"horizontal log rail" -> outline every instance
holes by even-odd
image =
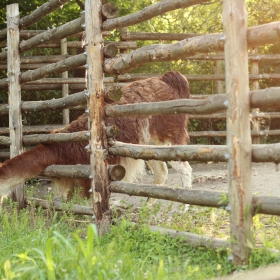
[[[225,110],[227,107],[227,100],[226,95],[222,94],[219,94],[208,97],[210,98],[200,100],[184,99],[160,102],[147,103],[145,102],[136,104],[120,105],[108,105],[105,109],[105,113],[107,117],[116,117],[138,115],[149,115],[172,114],[201,114],[216,113]],[[279,107],[280,99],[280,87],[273,88],[269,88],[262,90],[250,91],[250,104],[251,108],[272,109],[276,109]]]
[[[221,80],[225,80],[225,75],[223,74],[185,74],[184,76],[190,81],[215,80],[213,81]],[[118,75],[118,81],[121,82],[130,82],[149,78],[154,77],[158,77],[161,75],[159,74],[135,74],[131,73],[133,74]],[[275,79],[276,80],[280,79],[280,74],[273,74],[263,73],[261,74],[250,74],[249,77],[250,80],[271,79]]]
[[[166,146],[144,145],[129,144],[113,140],[109,140],[110,146],[108,150],[110,154],[117,156],[131,157],[131,158],[147,160],[154,159],[152,160],[171,161],[197,161],[208,162],[206,161],[224,162],[228,161],[229,156],[227,146],[221,145],[182,145]],[[277,165],[280,161],[280,144],[267,144],[265,145],[252,145],[252,162],[275,162]]]
[[[42,134],[28,135],[23,136],[23,143],[26,145],[32,145],[42,143],[65,142],[72,142],[85,141],[89,139],[86,132],[76,132],[74,133],[63,133],[59,134],[59,133],[43,135]],[[188,133],[191,138],[194,137],[226,137],[226,131],[196,131],[194,132],[190,132]],[[280,135],[280,130],[263,130],[259,131],[251,131],[251,136],[273,136]],[[10,138],[6,136],[0,136],[0,145],[11,145]],[[8,128],[4,133],[1,131],[3,128],[0,129],[0,135],[3,134],[8,134],[9,132]],[[62,128],[64,125],[57,125],[56,129]],[[32,129],[28,129],[22,133],[28,132]],[[54,128],[48,130],[49,133]],[[41,132],[40,131],[39,127],[37,132]],[[46,132],[46,129],[43,130]]]
[[[43,4],[30,14],[20,19],[19,26],[20,30],[21,30],[36,23],[37,22],[45,16],[50,13],[61,7],[61,6],[70,1],[71,0],[49,0],[49,1]],[[5,40],[7,37],[7,29],[4,29],[0,31],[0,41]]]
[[[35,85],[42,84],[85,84],[85,78],[44,78],[46,79],[42,79],[34,81],[28,82],[27,84]],[[114,81],[114,77],[104,77],[103,82],[106,83],[113,83]]]
[[[143,184],[127,183],[119,181],[115,181],[110,183],[110,191],[114,193],[119,193],[136,196],[147,197],[174,201],[192,205],[195,205],[211,207],[224,207],[228,205],[227,201],[223,200],[224,195],[228,195],[225,192],[189,189],[177,188],[148,184]],[[252,203],[252,210],[254,214],[261,214],[280,215],[280,210],[279,205],[280,201],[280,197],[264,196],[253,196]]]
[[[227,136],[227,132],[225,131],[193,131],[188,133],[190,137],[225,137]],[[251,131],[251,136],[273,136],[280,135],[280,130],[262,130],[258,131]]]
[[[151,46],[145,46],[120,57],[106,60],[104,70],[107,74],[116,75],[127,73],[144,65],[149,62],[153,62],[177,60],[183,57],[187,59],[188,56],[192,56],[199,53],[220,52],[224,50],[225,36],[222,34],[206,34],[208,35],[199,36],[187,39],[171,44],[155,44]],[[265,24],[248,28],[247,41],[248,47],[253,48],[261,45],[278,42],[280,38],[279,30],[280,22],[273,22],[271,23]]]
[[[86,54],[82,53],[84,54],[79,54],[58,62],[56,63],[49,64],[35,70],[25,71],[27,72],[22,73],[20,82],[21,84],[36,80],[43,78],[44,78],[49,75],[52,75],[60,73],[74,69],[77,67],[82,66],[86,64]],[[0,89],[3,88],[3,89],[8,87],[8,80],[4,78],[0,80]]]
[[[201,115],[223,111],[227,108],[227,104],[226,95],[222,94],[210,96],[204,99],[184,99],[160,102],[131,104],[127,105],[116,105],[118,106],[110,105],[106,106],[105,113],[107,117],[117,117],[135,115],[149,115],[172,114],[184,114]],[[27,112],[43,110],[55,110],[69,108],[79,105],[86,104],[86,98],[85,91],[53,100],[39,101],[28,101],[22,102],[22,108],[23,112]],[[250,101],[251,108],[276,109],[279,107],[280,99],[280,87],[276,87],[274,88],[269,88],[261,90],[251,91],[250,94]],[[0,104],[0,115],[8,114],[8,104]],[[261,118],[263,113],[259,113]]]
[[[20,32],[20,37],[23,38],[31,38],[41,33],[43,33],[47,31],[48,30],[23,30],[21,31]],[[111,34],[112,33],[108,31],[104,31],[103,33],[102,31],[102,36],[104,37],[106,36],[110,36]],[[72,34],[71,37],[81,37],[83,34],[83,32],[78,32],[80,33]]]
[[[56,201],[51,202],[47,200],[37,199],[39,198],[26,197],[25,202],[26,205],[35,205],[36,207],[40,207],[44,209],[53,209],[56,211],[61,211],[70,212],[79,215],[87,215],[92,216],[94,215],[93,211],[93,207],[76,205],[71,205]]]

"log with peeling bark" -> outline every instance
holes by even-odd
[[[29,135],[23,136],[23,144],[34,144],[45,143],[60,142],[79,141],[88,140],[88,137],[86,136],[86,132],[79,132],[75,135],[69,134],[64,133],[60,135],[58,133],[54,134],[42,135]],[[226,131],[199,131],[195,132],[189,132],[189,137],[226,137]],[[272,136],[280,135],[280,130],[266,130],[262,131],[251,131],[252,136]],[[111,138],[115,138],[119,133],[119,129],[114,126],[110,127],[106,127],[106,133],[107,137]],[[0,145],[10,145],[10,138],[6,136],[0,136]],[[49,132],[55,128],[47,130],[34,127],[33,132],[39,133],[43,130],[44,132],[48,131]],[[4,130],[7,135],[9,131]],[[62,125],[56,128],[61,128]],[[31,128],[27,130],[32,130]],[[25,133],[25,129],[23,132]],[[1,132],[3,128],[0,131]]]
[[[21,42],[19,47],[21,52],[23,52],[31,49],[37,45],[44,42],[53,41],[62,39],[71,35],[82,31],[83,30],[82,25],[84,22],[84,18],[83,16],[81,17],[76,19],[61,26],[56,28],[50,29],[27,40]]]
[[[204,3],[210,0],[177,0],[175,5],[174,1],[166,0],[159,1],[160,2],[145,8],[142,10],[132,14],[114,19],[109,19],[103,22],[102,26],[102,30],[112,30],[116,28],[124,27],[129,26],[145,21],[162,14],[176,9],[185,8],[198,4]]]
[[[225,110],[228,104],[226,96],[222,94],[218,94],[209,97],[209,98],[200,100],[184,99],[160,102],[131,104],[125,105],[107,105],[105,109],[105,113],[107,117],[115,117],[137,115],[148,115],[171,114],[201,114],[216,113]],[[267,88],[267,89],[251,91],[249,96],[250,98],[250,107],[253,108],[272,109],[276,109],[279,107],[280,97],[279,93],[280,89],[278,86],[274,88]]]
[[[226,137],[227,132],[225,131],[196,131],[194,132],[190,132],[188,133],[190,137]],[[251,132],[251,136],[273,136],[280,135],[280,130],[256,130],[258,131],[252,130]]]
[[[153,103],[144,102],[135,104],[121,105],[108,105],[105,109],[105,113],[107,117],[116,117],[136,115],[136,116],[143,115],[149,115],[172,114],[202,114],[215,113],[226,109],[226,96],[221,94],[219,95],[214,95],[206,99],[200,100],[184,99],[168,101],[160,102],[151,102]]]
[[[47,65],[42,67],[35,70],[31,70],[23,73],[21,76],[21,83],[25,83],[43,78],[49,75],[53,75],[55,74],[64,72],[69,70],[74,69],[79,66],[82,66],[86,64],[86,54],[79,54],[72,57],[66,59],[59,62]],[[6,88],[8,87],[8,83],[7,79],[1,79],[0,82],[0,88]]]
[[[114,126],[107,126],[106,129],[106,134],[108,138],[114,138],[119,134],[120,130],[117,126],[113,125]]]
[[[222,95],[215,95],[211,96],[207,99],[197,99],[193,100],[187,99],[159,102],[122,105],[115,106],[109,105],[104,109],[107,117],[125,116],[134,115],[148,115],[171,114],[181,113],[190,114],[204,114],[213,113],[225,110],[227,105],[226,96],[221,94]],[[22,110],[27,112],[28,111],[63,109],[69,107],[76,106],[80,104],[85,104],[86,101],[84,92],[79,93],[62,98],[52,100],[40,101],[30,101],[22,102]],[[261,90],[251,91],[250,94],[250,104],[251,108],[276,109],[279,107],[280,98],[279,94],[280,90],[279,86],[274,88],[269,88]],[[8,104],[0,104],[0,116],[8,113]],[[262,117],[265,113],[258,113],[261,115],[255,117]]]
[[[119,101],[122,95],[122,91],[120,86],[113,86],[105,89],[104,97],[106,102],[109,103],[115,102]]]
[[[29,101],[23,102],[21,107],[22,111],[26,112],[29,111],[43,111],[56,110],[68,108],[71,108],[71,106],[75,106],[78,104],[86,104],[87,99],[86,94],[87,90],[82,92],[74,94],[61,98],[54,99],[43,101]]]
[[[110,179],[113,181],[118,181],[122,180],[125,176],[126,171],[124,167],[121,165],[109,165],[108,167],[108,171]]]
[[[116,18],[118,15],[119,10],[118,6],[114,3],[109,2],[102,5],[102,7],[101,11],[103,19],[109,19]]]
[[[21,45],[26,49],[37,48],[60,48],[60,45],[58,41],[47,41],[47,39],[49,35],[44,33],[39,35],[44,38],[41,39],[36,37],[36,40],[32,38],[24,42],[27,42]],[[107,45],[111,44],[115,44],[118,49],[136,49],[138,44],[134,41],[123,41],[117,42],[109,41],[105,41],[104,44]],[[84,48],[83,43],[82,41],[69,41],[68,44],[68,48],[82,49]],[[6,46],[6,43],[2,42],[1,44],[0,42],[0,47],[2,48]],[[63,36],[64,34],[57,33],[56,36],[58,38]],[[37,42],[41,40],[45,41],[40,43]],[[4,58],[0,59],[0,60],[4,60],[2,59]],[[44,37],[42,36],[45,35]]]
[[[89,177],[91,173],[91,169],[90,165],[83,165],[77,164],[79,165],[53,165],[46,168],[41,174],[43,176],[58,178],[61,177],[78,178],[80,179],[89,178]]]
[[[54,11],[59,8],[66,3],[70,1],[71,0],[49,0],[49,1],[45,3],[30,14],[20,19],[19,26],[20,30],[25,28],[36,23],[37,22],[42,18],[53,11]],[[7,37],[7,29],[4,29],[0,31],[0,41],[5,40]]]
[[[61,125],[38,125],[34,126],[23,126],[23,132],[24,134],[31,133],[48,133],[53,130],[62,128],[65,126]],[[0,135],[5,135],[9,134],[9,128],[5,127],[0,127]]]
[[[192,74],[185,74],[187,75],[183,75],[187,78],[187,80],[191,81],[214,80],[214,81],[219,80],[224,80],[226,75],[222,74]],[[131,73],[133,74],[118,75],[118,81],[123,82],[130,82],[149,78],[153,77],[157,77],[161,75],[157,74],[138,74]],[[250,80],[268,79],[272,79],[276,80],[280,79],[280,74],[277,74],[264,73],[260,74],[250,74],[249,77]]]
[[[42,79],[34,81],[28,82],[27,84],[64,84],[85,84],[85,78],[45,78],[47,79]],[[112,77],[104,77],[103,81],[105,82],[103,83],[112,83],[114,82],[114,78]]]
[[[216,208],[224,207],[228,205],[228,201],[222,198],[227,197],[227,193],[223,192],[207,190],[201,190],[178,188],[161,185],[129,183],[117,181],[110,183],[110,191],[114,193],[119,193],[136,196],[157,198],[186,204],[210,207],[218,207]],[[253,196],[252,201],[252,207],[253,215],[260,214],[280,215],[280,211],[279,207],[280,199],[279,197],[263,196]]]
[[[85,33],[88,44],[86,48],[87,54],[87,63],[88,67],[87,72],[87,86],[89,94],[88,104],[89,112],[89,129],[91,136],[90,143],[89,143],[91,151],[90,158],[92,177],[91,187],[93,195],[93,205],[98,233],[101,235],[108,231],[111,225],[109,213],[110,208],[109,201],[110,196],[109,187],[109,183],[110,183],[105,160],[106,156],[107,143],[107,139],[105,131],[104,98],[103,94],[104,90],[103,79],[104,72],[103,71],[103,41],[101,27],[102,23],[101,12],[101,5],[100,0],[85,0],[85,20],[86,28]]]
[[[208,162],[206,161],[224,162],[228,161],[230,155],[229,155],[227,147],[222,145],[182,145],[166,146],[144,145],[129,144],[113,140],[109,140],[109,144],[111,145],[108,150],[110,154],[138,159],[150,160],[151,159],[165,161],[177,160],[186,161],[197,161]],[[280,163],[280,144],[268,144],[266,145],[253,145],[252,150],[252,162],[271,162]]]
[[[183,57],[186,58],[198,53],[219,52],[224,50],[225,36],[222,34],[211,34],[207,35],[199,36],[184,40],[171,44],[162,44],[146,46],[131,52],[130,54],[123,55],[118,58],[110,59],[106,60],[104,71],[108,74],[117,75],[129,72],[149,62],[153,62],[177,60]],[[278,42],[280,38],[279,30],[280,22],[274,22],[267,24],[248,28],[248,34],[247,39],[248,47],[254,47],[265,44]]]
[[[105,57],[110,58],[115,57],[118,53],[118,49],[116,45],[114,44],[110,44],[106,46],[103,49],[103,53]]]
[[[26,145],[33,145],[41,143],[46,143],[65,142],[73,142],[88,141],[90,137],[88,132],[75,132],[71,133],[61,133],[47,134],[43,134],[27,135],[23,136],[23,143]]]
[[[160,41],[164,40],[173,41],[177,40],[178,41],[202,35],[203,34],[197,34],[177,33],[163,33],[153,32],[155,33],[149,32],[122,32],[120,35],[121,40],[156,40]]]
[[[37,35],[46,31],[47,30],[22,30],[20,33],[20,37],[23,38],[31,38]],[[81,37],[83,35],[84,31],[82,32],[80,32],[75,34],[71,34],[71,37]],[[103,33],[102,31],[102,35],[103,37],[107,36],[110,36],[111,34],[112,33],[108,31],[104,31]]]
[[[76,205],[68,205],[64,203],[56,201],[51,202],[47,200],[38,199],[38,198],[27,197],[24,204],[31,205],[29,204],[34,205],[37,207],[41,207],[44,209],[53,209],[56,211],[64,211],[73,213],[79,215],[87,215],[91,216],[93,215],[93,211],[92,207]]]
[[[180,238],[180,240],[185,241],[185,242],[193,247],[203,247],[215,249],[225,251],[228,249],[229,245],[229,241],[225,239],[209,237],[187,232],[174,230],[172,229],[161,228],[156,226],[149,226],[149,229],[154,232],[159,232],[163,235],[168,235],[173,238]]]

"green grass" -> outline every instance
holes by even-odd
[[[169,208],[163,209],[158,205],[151,209],[144,204],[139,211],[136,224],[132,224],[129,220],[131,216],[130,210],[127,210],[127,217],[116,220],[109,233],[101,237],[97,237],[95,225],[90,224],[89,218],[76,217],[72,214],[55,212],[51,209],[44,210],[36,208],[32,205],[18,214],[16,207],[10,204],[0,210],[0,279],[191,279],[206,279],[231,273],[235,269],[248,269],[272,263],[279,262],[279,255],[270,252],[267,248],[279,246],[279,236],[276,241],[275,235],[279,232],[279,217],[255,216],[255,226],[261,233],[256,238],[264,243],[265,249],[253,249],[248,265],[241,268],[235,268],[229,260],[230,252],[216,251],[204,248],[193,248],[189,246],[180,238],[172,238],[166,235],[162,235],[158,232],[151,232],[145,222],[149,220],[158,225],[216,236],[227,218],[227,213],[213,208],[191,207],[189,211],[181,215],[174,213],[171,219],[168,215]],[[222,235],[226,235],[225,231]]]

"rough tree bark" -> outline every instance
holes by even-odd
[[[90,157],[92,172],[92,185],[94,210],[99,234],[102,234],[107,231],[111,224],[109,215],[109,199],[110,195],[109,188],[109,178],[107,168],[105,161],[106,155],[107,142],[105,130],[104,112],[103,81],[103,40],[101,30],[101,5],[100,0],[85,0],[85,7],[86,39],[88,43],[86,50],[87,50],[87,62],[88,68],[87,77],[87,81],[89,96],[88,106],[89,108],[89,125],[91,137],[90,143],[91,151],[92,151]]]
[[[247,14],[244,0],[224,0],[223,5],[223,22],[225,37],[225,59],[226,89],[229,107],[227,113],[227,134],[228,156],[229,188],[230,223],[231,248],[234,265],[241,265],[248,262],[250,251],[250,244],[252,244],[252,182],[251,169],[252,153],[250,129],[250,117],[249,88],[248,65],[247,32]]]

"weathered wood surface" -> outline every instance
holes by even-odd
[[[60,44],[58,41],[46,41],[42,43],[40,43],[33,46],[33,44],[35,44],[35,42],[28,42],[28,41],[32,39],[29,39],[25,45],[24,46],[25,48],[30,49],[32,45],[32,48],[59,48]],[[103,43],[106,45],[113,44],[120,50],[125,49],[136,49],[138,44],[134,41],[121,41],[117,42],[111,41],[107,41]],[[83,43],[80,41],[69,41],[68,46],[68,48],[73,49],[71,48],[78,49],[83,49]],[[60,37],[64,37],[64,33],[57,35],[57,39]],[[4,42],[0,43],[0,47],[5,47],[6,45]],[[44,34],[40,34],[41,37]],[[0,60],[4,60],[2,59],[0,59]],[[35,40],[38,41],[40,40]]]
[[[230,214],[230,225],[231,249],[234,265],[241,265],[248,262],[251,248],[247,245],[252,243],[252,213],[251,209],[252,203],[252,172],[251,168],[252,152],[252,144],[250,132],[250,111],[249,88],[248,65],[247,32],[247,14],[244,0],[224,0],[223,5],[223,25],[225,36],[225,59],[226,89],[229,106],[227,112],[227,143],[229,156],[228,163],[228,171],[229,175],[228,180],[229,191],[228,196],[231,209]]]
[[[106,46],[103,49],[103,53],[104,57],[110,58],[115,57],[118,53],[118,49],[115,44],[110,44]]]
[[[54,11],[59,8],[66,3],[70,1],[71,0],[49,0],[49,1],[45,3],[30,14],[20,19],[19,25],[19,29],[23,29],[27,27],[36,23],[37,22],[42,18],[53,11]],[[7,29],[4,29],[0,31],[0,41],[5,40],[7,37]]]
[[[172,114],[202,114],[215,113],[226,109],[226,95],[214,95],[206,99],[200,100],[184,99],[168,101],[160,102],[154,102],[150,103],[146,102],[136,104],[122,105],[110,105],[106,106],[105,111],[107,117],[114,117],[136,115],[149,115]]]
[[[256,133],[260,132],[260,120],[258,119],[253,119],[251,120],[252,124],[252,130]],[[252,61],[251,64],[251,73],[254,74],[259,74],[259,62],[257,61]],[[259,90],[259,80],[257,79],[252,81],[252,90]],[[252,136],[252,144],[260,144],[260,138],[257,133],[257,136],[253,135]],[[258,54],[258,48],[253,48],[250,52],[256,55]],[[253,113],[257,113],[256,114],[260,112],[259,108],[256,108],[251,111],[251,116],[252,114]]]
[[[219,52],[224,50],[225,36],[222,34],[211,34],[207,35],[199,36],[184,40],[171,44],[158,44],[150,46],[146,46],[133,51],[129,54],[123,55],[118,58],[110,59],[106,60],[104,71],[108,74],[117,75],[129,72],[149,62],[154,62],[176,60],[193,55],[198,53]],[[278,42],[280,38],[279,30],[280,22],[275,22],[248,28],[247,35],[248,33],[247,42],[249,47]]]
[[[30,38],[35,36],[41,33],[43,33],[47,30],[23,30],[21,31],[20,32],[20,37],[23,38]],[[75,36],[76,37],[80,37],[82,36],[84,31],[82,32],[80,32],[75,34],[71,34],[71,37]],[[110,36],[111,34],[112,33],[108,31],[104,31],[103,33],[102,31],[102,35],[103,37],[107,36]]]
[[[110,86],[112,87],[107,87],[105,90],[104,97],[106,102],[109,103],[115,102],[119,101],[122,95],[122,87],[120,86]]]
[[[225,75],[223,74],[185,74],[187,75],[183,75],[190,81],[211,80],[217,81],[221,81],[225,80]],[[121,82],[130,82],[148,78],[161,76],[158,74],[146,74],[132,73],[130,74],[118,75],[118,81]],[[250,74],[249,77],[250,80],[271,79],[275,79],[276,80],[280,79],[280,74],[267,73],[263,73],[261,74]]]
[[[125,168],[121,165],[109,165],[108,168],[108,172],[110,179],[110,180],[114,181],[118,181],[122,180],[125,176],[126,172]]]
[[[37,207],[41,207],[44,209],[53,209],[56,211],[64,211],[69,212],[80,215],[88,215],[92,216],[94,214],[93,211],[92,207],[75,205],[68,205],[64,203],[56,201],[50,202],[46,200],[39,199],[37,198],[27,197],[25,201],[25,202],[27,205],[31,204],[36,206]]]
[[[130,144],[117,141],[110,139],[109,142],[110,146],[108,150],[110,154],[115,155],[147,160],[152,159],[164,161],[176,160],[189,161],[212,161],[223,162],[228,161],[230,155],[229,155],[227,146],[219,145],[183,145],[165,146],[143,145]],[[271,162],[280,163],[280,143],[275,144],[259,145],[253,145],[252,150],[252,162]]]
[[[116,28],[124,27],[133,25],[142,22],[146,21],[152,18],[165,13],[176,9],[185,8],[198,4],[204,3],[209,1],[207,0],[177,0],[175,5],[173,1],[167,0],[163,0],[151,6],[145,8],[135,13],[117,18],[113,19],[109,19],[103,22],[102,26],[102,30],[112,30]]]
[[[113,125],[114,126],[107,126],[106,129],[106,134],[108,138],[114,138],[119,134],[120,130],[117,126]]]
[[[111,3],[110,2],[103,4],[101,10],[102,16],[105,19],[110,19],[114,18],[118,16],[119,9],[117,5],[115,3]]]
[[[226,95],[221,94],[211,96],[207,99],[196,100],[188,99],[184,99],[161,102],[145,103],[134,104],[124,105],[116,105],[118,106],[110,105],[106,106],[105,111],[107,117],[114,117],[134,115],[148,115],[171,114],[178,114],[182,113],[187,114],[201,114],[216,113],[225,110],[227,107],[227,99]],[[272,109],[276,109],[279,107],[280,97],[280,90],[279,86],[274,88],[268,88],[263,90],[251,91],[249,95],[251,108]]]
[[[225,195],[228,196],[228,193],[224,192],[214,191],[189,189],[170,187],[163,185],[162,186],[150,184],[130,183],[116,181],[110,183],[110,191],[114,193],[119,193],[136,196],[157,198],[186,204],[210,207],[216,207],[218,208],[227,206],[228,202],[222,199]],[[276,197],[266,196],[253,196],[252,200],[251,202],[252,206],[251,210],[253,215],[257,214],[261,214],[280,215],[280,207],[279,209],[280,198],[275,196]]]
[[[71,106],[75,106],[79,104],[86,104],[87,98],[85,93],[88,91],[84,91],[74,94],[70,95],[60,98],[43,101],[30,101],[22,102],[22,104],[21,108],[23,112],[34,111],[42,111],[57,110],[67,108],[71,108]]]
[[[43,176],[52,177],[56,178],[63,177],[76,178],[83,179],[88,178],[88,180],[91,173],[91,169],[90,165],[53,165],[48,167],[40,174]]]
[[[74,135],[64,133],[62,134],[52,134],[44,135],[40,134],[23,136],[23,143],[26,144],[53,143],[51,142],[65,142],[72,141],[70,142],[83,141],[88,140],[87,132],[79,132],[72,134]],[[189,137],[226,137],[226,131],[198,131],[196,132],[189,132]],[[23,133],[26,133],[27,131],[35,133],[45,132],[49,132],[54,129],[62,128],[64,125],[59,125],[50,128],[46,128],[42,126],[27,128],[23,127]],[[263,131],[251,131],[251,135],[254,136],[258,135],[261,136],[265,136],[280,135],[280,130],[265,130]],[[119,133],[119,129],[114,126],[112,127],[106,127],[106,133],[107,137],[111,138],[115,138]],[[10,145],[10,138],[6,136],[0,136],[0,145]],[[0,130],[0,134],[8,134],[8,127],[6,132],[3,127]]]
[[[150,231],[159,232],[163,235],[168,235],[173,238],[180,237],[182,241],[186,241],[185,242],[193,247],[203,247],[226,251],[229,246],[229,241],[225,239],[208,237],[192,233],[174,230],[170,229],[162,228],[155,226],[149,226]]]
[[[206,99],[185,99],[161,102],[145,103],[134,104],[113,106],[114,105],[106,105],[105,112],[107,117],[138,115],[148,115],[171,114],[180,113],[196,115],[191,117],[197,118],[199,114],[205,114],[223,111],[227,108],[226,95],[214,95]],[[28,101],[22,102],[21,109],[26,112],[44,110],[54,110],[68,108],[79,105],[84,105],[86,102],[84,91],[66,97],[52,100],[40,101]],[[280,90],[279,86],[274,88],[268,88],[263,90],[251,91],[250,94],[250,108],[262,108],[263,110],[272,109],[277,109],[280,101]],[[278,113],[264,113],[260,112],[251,116],[256,117],[278,117]],[[8,113],[8,104],[0,104],[0,116]],[[213,116],[214,119],[219,116]]]
[[[27,84],[48,84],[84,84],[85,86],[85,78],[48,78],[44,78],[46,79],[42,79],[34,81],[28,82]],[[114,77],[104,77],[104,83],[113,83],[114,81]]]
[[[79,32],[83,31],[82,25],[84,22],[84,18],[82,15],[81,17],[67,23],[61,26],[56,28],[50,29],[27,40],[20,43],[20,51],[23,52],[29,50],[42,43],[45,42],[58,40],[58,41],[64,38]]]
[[[190,137],[226,137],[227,132],[225,131],[193,131],[195,132],[190,132],[188,133]],[[280,135],[280,130],[260,130],[256,131],[251,131],[251,136],[265,136]]]
[[[78,55],[71,57],[56,63],[46,65],[42,67],[35,70],[32,70],[22,73],[21,78],[21,83],[25,83],[43,78],[49,75],[52,75],[64,72],[69,70],[74,69],[79,66],[82,66],[86,64],[86,54],[78,54]],[[1,79],[0,82],[0,88],[7,88],[8,84],[8,83],[5,79]]]
[[[177,33],[171,33],[145,32],[121,32],[120,35],[121,40],[161,40],[159,41],[166,40],[171,41],[175,40],[179,40],[178,41],[194,37],[202,35],[203,34],[197,34]]]
[[[63,117],[63,124],[66,125],[70,123],[70,118],[69,109],[63,109],[63,113],[62,111]],[[67,47],[67,39],[65,38],[63,39],[62,39],[60,43],[61,43],[61,54],[63,55],[67,55],[68,52]],[[69,93],[69,85],[67,84],[63,84],[62,87],[62,97],[67,97]],[[68,79],[68,71],[64,71],[66,72],[62,72],[62,78],[64,79]]]
[[[7,74],[8,78],[8,82],[9,116],[9,128],[11,145],[10,146],[10,157],[12,158],[22,153],[23,152],[22,135],[22,126],[21,103],[20,71],[20,65],[19,48],[18,50],[19,42],[19,24],[20,20],[18,4],[12,4],[6,6],[7,12],[7,43],[8,49],[7,53],[8,69]],[[20,184],[12,191],[11,196],[13,201],[18,203],[18,209],[22,209],[24,206],[24,184]]]
[[[110,209],[109,202],[110,195],[109,188],[109,178],[105,159],[106,157],[107,141],[105,129],[104,101],[103,90],[104,92],[103,78],[103,41],[101,29],[102,20],[101,17],[101,5],[100,0],[85,0],[85,8],[86,40],[88,44],[86,48],[87,54],[87,63],[88,67],[87,74],[87,83],[89,95],[88,103],[89,115],[89,128],[91,137],[90,142],[91,153],[90,158],[92,177],[93,206],[98,230],[101,235],[108,231],[111,224],[108,214]]]
[[[62,125],[40,125],[36,126],[23,126],[23,128],[22,129],[24,134],[31,133],[48,133],[53,130],[63,128],[61,127],[65,127]],[[0,135],[4,135],[9,134],[9,128],[5,127],[0,127]]]
[[[33,145],[41,143],[46,143],[65,142],[73,142],[88,141],[90,137],[89,138],[89,133],[85,131],[85,132],[62,133],[47,134],[43,134],[27,135],[23,136],[23,143],[26,145]]]

